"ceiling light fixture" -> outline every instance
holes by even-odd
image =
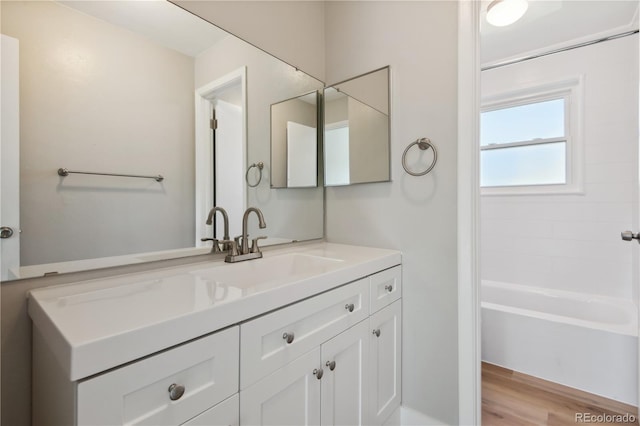
[[[500,27],[512,24],[518,20],[524,15],[528,8],[528,4],[527,0],[493,0],[488,6],[486,18],[489,24]]]

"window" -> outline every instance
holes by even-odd
[[[571,192],[576,193],[581,191],[581,153],[579,135],[580,112],[579,91],[579,81],[554,86],[552,91],[547,87],[540,87],[501,97],[483,106],[481,114],[480,151],[480,180],[483,194],[564,193]]]

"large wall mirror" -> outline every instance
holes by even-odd
[[[5,59],[10,52],[3,48],[2,66],[13,61],[19,71],[13,87],[19,86],[19,165],[11,182],[19,192],[19,203],[14,204],[20,220],[0,225],[15,228],[10,251],[3,245],[2,259],[13,259],[13,265],[3,262],[4,280],[206,253],[209,247],[199,239],[220,231],[204,224],[209,209],[216,204],[228,210],[233,236],[239,234],[242,210],[251,205],[262,209],[268,227],[259,233],[278,243],[323,237],[323,189],[315,187],[279,192],[270,187],[270,105],[322,89],[323,83],[171,3],[156,1],[1,1],[3,45],[8,36],[17,43],[17,56]],[[152,176],[162,175],[163,179],[79,174],[57,175],[61,167],[73,171]],[[3,154],[9,140],[2,137]],[[248,168],[262,162],[265,169]],[[209,126],[214,115],[218,126]],[[253,222],[249,233],[258,232]],[[3,93],[8,92],[3,75]]]
[[[336,186],[375,182],[390,181],[390,161],[389,66],[381,69],[333,85],[324,89],[324,178],[325,186]]]

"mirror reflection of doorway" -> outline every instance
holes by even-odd
[[[196,90],[196,159],[196,216],[195,221],[197,246],[204,246],[211,243],[201,241],[200,238],[223,237],[223,222],[214,216],[214,230],[205,223],[210,210],[215,206],[224,208],[230,218],[229,231],[232,236],[241,235],[241,222],[236,218],[241,218],[247,206],[247,192],[245,182],[246,148],[246,68],[242,67]]]
[[[230,217],[241,218],[244,211],[245,203],[243,199],[243,180],[238,180],[237,175],[243,171],[242,122],[242,108],[239,104],[217,98],[212,102],[215,126],[211,133],[213,148],[212,152],[213,172],[212,194],[213,200],[212,206],[221,206],[226,210]],[[221,239],[223,235],[223,223],[216,214],[214,218],[214,238]],[[229,223],[231,235],[239,235],[242,231],[237,219]],[[236,98],[240,99],[240,88],[238,84],[229,89],[237,93]]]

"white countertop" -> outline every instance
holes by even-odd
[[[189,340],[229,326],[401,263],[401,255],[398,251],[319,242],[298,246],[288,246],[264,253],[264,258],[232,264],[227,264],[219,260],[45,288],[32,291],[29,297],[28,310],[35,327],[40,331],[71,380],[75,381]]]

